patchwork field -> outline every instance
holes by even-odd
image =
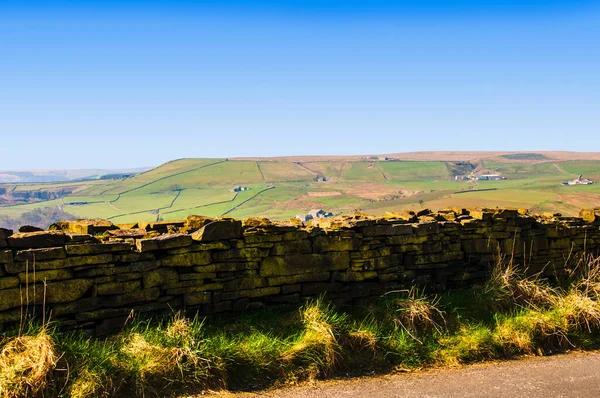
[[[581,207],[600,206],[600,184],[565,186],[560,183],[582,174],[587,178],[600,181],[600,157],[594,154],[560,153],[467,153],[448,152],[442,153],[390,155],[386,161],[384,157],[309,157],[266,159],[183,159],[172,161],[140,174],[125,179],[80,181],[63,183],[0,184],[0,227],[3,219],[15,218],[37,209],[56,208],[81,218],[106,218],[116,223],[179,219],[191,214],[240,217],[261,216],[282,220],[318,208],[338,214],[349,213],[359,210],[375,214],[406,209],[461,207],[517,207],[539,212],[559,212],[565,215],[576,215]],[[487,173],[499,174],[508,179],[496,181],[454,181],[454,175],[480,175]],[[248,188],[235,192],[234,187]]]

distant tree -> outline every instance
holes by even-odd
[[[425,200],[421,199],[420,198],[419,203],[421,207],[422,208],[423,208],[424,202],[424,201]]]

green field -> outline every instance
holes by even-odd
[[[194,214],[238,217],[262,216],[283,220],[318,207],[336,214],[350,213],[359,210],[377,214],[386,212],[426,207],[437,209],[451,206],[474,207],[516,207],[574,215],[583,207],[600,206],[600,184],[585,186],[564,186],[560,183],[582,174],[586,177],[600,176],[600,161],[584,160],[559,161],[550,159],[542,161],[527,161],[497,157],[472,164],[477,173],[498,173],[508,179],[499,181],[454,181],[450,171],[454,165],[441,161],[314,160],[306,162],[262,160],[192,159],[176,160],[135,176],[121,180],[101,180],[40,184],[8,184],[0,186],[8,192],[3,198],[11,199],[10,195],[27,195],[31,193],[59,192],[60,198],[51,200],[32,200],[28,203],[11,202],[0,206],[0,217],[16,218],[35,209],[58,208],[77,217],[88,218],[106,218],[116,223],[178,219]],[[247,191],[231,192],[235,186],[249,187]],[[326,182],[317,181],[317,177],[325,177]],[[494,191],[476,191],[490,188]]]

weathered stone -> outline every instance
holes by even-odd
[[[162,250],[175,248],[188,246],[192,244],[192,236],[185,234],[168,234],[166,235],[161,235],[154,238],[140,239],[136,241],[137,250],[141,252],[147,251]]]
[[[123,266],[117,266],[114,264],[104,264],[76,269],[75,270],[78,276],[91,277],[113,275],[135,272],[146,272],[157,268],[161,265],[160,261],[142,261]]]
[[[214,222],[214,218],[196,215],[191,215],[186,218],[184,224],[184,228],[190,232],[198,230],[204,226],[209,223]]]
[[[149,288],[157,286],[162,286],[174,283],[179,281],[179,274],[174,269],[166,268],[162,268],[147,272],[143,274],[143,283],[145,288]]]
[[[142,284],[140,280],[132,280],[134,281],[120,282],[116,282],[101,284],[96,287],[98,295],[108,295],[121,294],[135,291],[141,289]]]
[[[193,252],[169,256],[161,259],[163,266],[178,267],[188,267],[195,266],[206,265],[210,264],[210,253],[205,251],[199,252]]]
[[[260,264],[260,276],[278,276],[302,274],[317,272],[337,270],[343,270],[349,268],[349,256],[347,252],[333,252],[326,254],[308,254],[292,255],[280,257],[268,257]]]
[[[206,291],[223,290],[223,284],[219,283],[212,283],[210,284],[204,284],[195,286],[183,287],[174,288],[166,290],[166,294],[171,295],[176,295],[190,293],[204,292]]]
[[[281,255],[298,254],[304,254],[312,252],[312,246],[310,240],[302,240],[298,241],[288,241],[275,244],[272,249],[271,254],[281,256]]]
[[[89,265],[104,264],[111,263],[113,259],[111,254],[101,254],[99,255],[72,257],[67,257],[67,258],[35,262],[35,268],[38,270],[59,269],[66,268],[79,267]],[[18,262],[20,263],[7,264],[6,268],[9,273],[15,273],[24,272],[28,265],[30,271],[32,271],[34,267],[33,261],[29,263]]]
[[[11,263],[13,260],[13,254],[11,250],[0,250],[0,264]]]
[[[252,276],[248,277],[237,278],[229,282],[223,283],[223,291],[229,291],[246,290],[260,288],[267,286],[267,282],[265,278],[255,277]]]
[[[315,253],[327,252],[332,251],[352,251],[359,250],[360,246],[360,242],[358,239],[350,238],[344,238],[340,236],[328,236],[318,236],[314,238],[313,242],[313,246]],[[369,228],[375,228],[374,226]]]
[[[65,242],[67,245],[71,244],[92,243],[96,243],[98,242],[92,235],[88,234],[79,234],[65,233]]]
[[[375,225],[362,228],[364,236],[383,236],[406,235],[411,235],[413,232],[411,224],[392,224],[390,225]]]
[[[249,298],[260,297],[279,294],[280,292],[280,287],[263,287],[253,289],[236,291],[230,292],[225,292],[221,293],[221,300],[231,300],[240,298],[245,297]]]
[[[225,262],[240,261],[259,261],[260,259],[269,255],[269,250],[253,247],[237,249],[232,249],[221,251],[217,251],[212,253],[212,260],[216,262],[225,261]]]
[[[51,281],[47,283],[46,294],[46,303],[66,303],[74,301],[82,297],[85,293],[89,291],[93,284],[93,281],[88,279],[71,279],[73,280],[57,281]]]
[[[311,296],[315,295],[319,295],[323,293],[332,293],[348,291],[350,286],[339,283],[306,283],[302,285],[302,294]]]
[[[109,309],[104,309],[92,311],[81,312],[77,313],[75,317],[79,321],[83,321],[100,320],[108,318],[112,318],[120,316],[126,316],[130,314],[131,310],[128,308],[113,308]]]
[[[242,225],[241,221],[230,219],[224,219],[222,220],[216,220],[207,224],[206,224],[197,231],[192,234],[192,239],[198,241],[214,241],[234,239],[242,239]]]
[[[7,238],[12,235],[13,235],[13,231],[8,229],[2,228],[0,228],[0,248],[2,248],[8,246]]]
[[[126,229],[119,229],[108,231],[109,236],[120,239],[129,239],[127,238],[139,239],[144,238],[149,232],[144,229],[138,228],[130,228]]]
[[[212,302],[212,293],[207,291],[205,292],[198,292],[188,293],[184,295],[184,304],[190,306],[194,305],[207,304]]]
[[[218,277],[216,272],[207,272],[203,273],[197,272],[193,272],[195,273],[188,273],[180,274],[179,277],[181,281],[187,281],[191,280],[198,281],[202,281],[206,279],[210,279]]]
[[[18,278],[22,284],[29,283],[35,283],[39,282],[57,280],[64,280],[73,278],[73,271],[69,269],[59,269],[57,270],[51,270],[32,272],[23,272],[18,274]]]
[[[283,239],[283,235],[278,235],[270,233],[255,233],[257,232],[249,233],[245,232],[244,235],[244,241],[246,244],[253,245],[265,243],[281,242]]]
[[[154,231],[158,232],[162,234],[171,233],[175,233],[179,232],[181,228],[185,225],[185,220],[173,220],[171,221],[145,222],[139,222],[138,225],[139,227],[148,231]]]
[[[314,273],[286,276],[282,276],[268,277],[267,280],[269,286],[273,286],[295,284],[305,282],[318,282],[327,281],[331,279],[331,272],[314,272]]]
[[[583,219],[584,221],[593,223],[596,222],[600,221],[600,208],[597,208],[593,209],[581,209],[579,215],[579,217]]]
[[[497,253],[498,249],[498,243],[496,240],[488,239],[472,239],[470,240],[464,240],[462,243],[463,249],[467,254],[486,253]]]
[[[156,300],[160,295],[160,290],[157,286],[153,288],[139,290],[119,295],[107,296],[102,299],[106,300],[102,303],[108,307],[118,307],[135,303],[142,302],[150,302]]]
[[[18,232],[23,233],[32,232],[36,232],[45,231],[43,230],[45,229],[30,225],[24,225],[20,227],[19,226]]]
[[[8,242],[9,246],[15,249],[26,249],[39,248],[63,246],[65,242],[65,236],[63,232],[59,231],[41,231],[43,232],[17,233],[8,237]]]
[[[80,219],[78,220],[61,221],[54,224],[49,227],[50,230],[60,230],[66,233],[79,234],[87,234],[92,235],[104,233],[109,230],[117,229],[119,228],[110,222],[111,221],[100,219]]]
[[[66,253],[64,248],[60,247],[50,248],[33,249],[17,251],[15,257],[15,261],[37,261],[57,259],[61,259],[66,258]]]
[[[0,279],[0,290],[6,289],[15,288],[19,286],[20,282],[19,278],[15,277],[3,277],[1,278]]]
[[[126,252],[132,250],[132,246],[127,243],[120,243],[115,243],[93,244],[74,244],[66,246],[66,251],[68,255],[86,255],[107,253],[120,252]]]
[[[336,281],[347,282],[360,282],[368,279],[372,279],[377,278],[378,274],[377,272],[373,271],[357,272],[347,271],[345,272],[334,273],[334,277]]]
[[[217,241],[213,242],[195,242],[190,245],[185,247],[167,250],[167,254],[180,254],[199,251],[220,250],[225,250],[230,248],[230,245],[226,242],[220,242]]]
[[[427,222],[425,223],[421,223],[416,225],[415,228],[415,235],[419,236],[423,236],[435,234],[439,233],[439,226],[438,222]]]

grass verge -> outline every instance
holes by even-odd
[[[369,305],[349,310],[335,308],[324,298],[312,300],[299,307],[276,307],[245,313],[233,317],[188,319],[177,314],[160,322],[135,321],[124,331],[108,338],[95,338],[80,332],[63,333],[52,323],[41,328],[31,324],[19,333],[0,337],[0,397],[43,396],[101,397],[128,396],[174,396],[199,392],[209,389],[250,390],[323,378],[352,376],[434,366],[452,366],[482,360],[510,358],[525,355],[544,355],[562,350],[596,348],[600,342],[600,263],[598,259],[589,259],[573,270],[570,280],[558,288],[537,277],[526,277],[511,263],[499,262],[484,286],[474,289],[457,290],[434,296],[416,289],[388,293]]]

